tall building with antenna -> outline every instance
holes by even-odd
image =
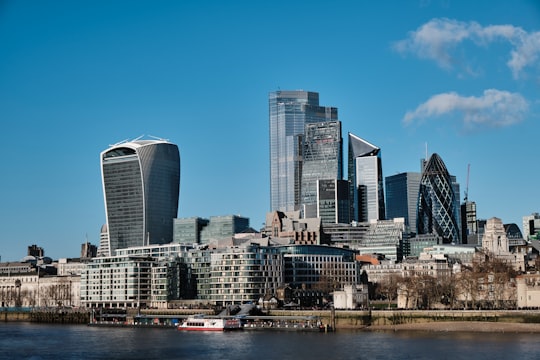
[[[469,194],[470,163],[468,164],[467,173],[466,187],[464,193],[464,200],[461,206],[461,239],[463,244],[478,244],[478,227],[476,205],[475,201],[469,201],[468,192]]]
[[[180,158],[178,146],[165,140],[137,140],[124,142],[113,145],[101,153],[101,162],[102,178],[106,215],[106,228],[107,234],[102,240],[103,247],[108,248],[107,254],[100,250],[100,255],[108,256],[113,255],[115,250],[125,248],[150,244],[161,244],[171,242],[173,238],[173,219],[177,217],[178,207],[180,175]]]

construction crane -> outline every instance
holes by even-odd
[[[467,171],[466,188],[464,194],[464,202],[467,202],[468,200],[468,192],[469,182],[470,168],[470,164],[469,162]]]

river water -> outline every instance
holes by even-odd
[[[540,342],[537,334],[493,333],[390,332],[340,331],[332,333],[271,332],[255,331],[221,332],[181,332],[173,329],[88,327],[84,325],[60,325],[25,323],[0,323],[0,359],[206,359],[255,359],[259,360],[276,359],[418,359],[491,359],[540,359]]]

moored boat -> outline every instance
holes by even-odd
[[[190,317],[178,325],[178,330],[191,331],[220,331],[239,330],[243,329],[239,319],[231,318],[222,318],[200,317]]]

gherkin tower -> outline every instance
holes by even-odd
[[[423,170],[420,183],[417,212],[417,230],[418,234],[436,234],[443,238],[443,243],[460,243],[459,232],[458,211],[457,206],[456,195],[453,189],[452,184],[451,177],[444,163],[439,155],[434,153],[429,159]]]

